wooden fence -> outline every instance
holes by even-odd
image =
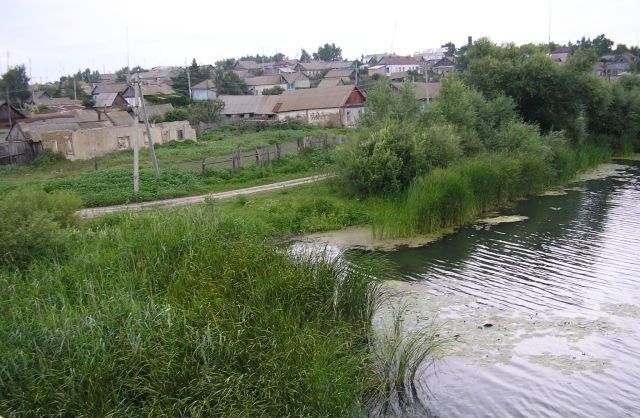
[[[0,142],[0,164],[20,164],[32,160],[34,156],[32,151],[28,143],[20,141],[7,141],[5,142]]]
[[[232,155],[224,157],[207,157],[201,160],[201,174],[205,176],[207,167],[223,168],[228,167],[234,172],[239,170],[244,166],[248,164],[256,164],[257,166],[264,167],[268,165],[273,161],[280,159],[284,155],[289,155],[302,152],[308,148],[321,149],[334,144],[342,143],[345,138],[341,136],[327,137],[318,137],[310,136],[299,139],[295,147],[285,146],[288,144],[276,144],[268,146],[258,147],[252,150],[241,150],[238,148]]]

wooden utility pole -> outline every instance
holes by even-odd
[[[77,100],[76,83],[76,79],[74,74],[73,82],[74,94],[74,100]]]
[[[191,86],[190,73],[190,69],[187,65],[186,70],[188,82],[189,96],[190,99],[192,99],[192,91]]]
[[[160,172],[155,152],[153,140],[151,134],[148,120],[148,116],[146,111],[146,107],[139,80],[138,79],[137,91],[141,101],[146,132],[149,144],[149,149],[153,168],[155,177],[160,177]]]
[[[133,155],[134,159],[133,164],[133,185],[134,193],[139,193],[139,147],[138,136],[139,138],[138,129],[138,91],[139,90],[135,89],[134,100],[135,100],[133,110],[134,108],[134,116],[132,125],[134,129],[133,148]]]

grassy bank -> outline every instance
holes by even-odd
[[[142,415],[191,416],[348,416],[368,403],[377,386],[368,344],[372,303],[367,271],[345,273],[340,265],[327,261],[316,262],[278,250],[267,238],[270,232],[258,223],[217,214],[215,206],[207,205],[177,211],[114,215],[75,226],[69,216],[75,202],[39,213],[8,216],[15,208],[3,200],[2,213],[14,221],[29,225],[31,232],[56,238],[45,242],[18,236],[7,252],[19,256],[3,261],[0,284],[6,293],[0,302],[0,410],[9,416],[75,415],[92,416],[138,416]],[[45,213],[59,213],[61,218],[46,219]],[[48,252],[28,253],[45,245]],[[71,199],[60,194],[56,199]]]
[[[552,149],[552,155],[546,158],[542,155],[517,156],[505,154],[485,154],[465,159],[445,168],[435,169],[413,181],[406,193],[396,203],[384,205],[384,209],[377,212],[373,220],[374,232],[378,238],[400,238],[435,232],[441,229],[460,226],[475,219],[488,211],[498,209],[514,202],[518,199],[561,184],[573,178],[578,172],[607,161],[611,158],[611,151],[605,147],[589,145],[574,148],[563,146]]]

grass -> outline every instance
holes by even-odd
[[[590,145],[585,145],[574,149],[564,146],[554,149],[552,157],[548,159],[538,155],[523,153],[517,156],[505,154],[486,154],[463,160],[446,168],[432,170],[428,173],[415,179],[400,202],[386,205],[385,209],[378,212],[373,222],[375,234],[379,237],[386,238],[407,237],[435,232],[441,229],[460,226],[474,219],[484,212],[502,207],[519,198],[561,183],[573,177],[580,171],[611,159],[611,153],[607,148]]]
[[[5,264],[0,272],[0,285],[6,292],[0,303],[0,410],[10,416],[76,415],[87,416],[346,416],[363,407],[375,388],[368,342],[371,310],[371,276],[362,270],[346,271],[338,262],[291,255],[273,245],[260,225],[217,214],[214,206],[208,205],[176,211],[115,215],[85,224],[76,235],[66,257],[49,259],[36,258],[28,267],[16,270]]]

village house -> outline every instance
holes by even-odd
[[[213,80],[205,80],[191,87],[192,97],[191,95],[192,100],[197,101],[214,100],[217,96],[217,90],[215,84]]]
[[[147,114],[148,121],[151,123],[158,118],[163,118],[166,113],[170,111],[174,110],[173,104],[167,103],[166,104],[152,105],[147,105],[145,106]],[[139,122],[144,123],[144,112],[139,112],[138,116]]]
[[[341,79],[346,83],[355,81],[356,75],[356,70],[351,68],[347,69],[333,69],[329,71],[325,74],[324,79],[332,79],[337,78]]]
[[[455,70],[455,63],[452,58],[447,57],[443,57],[434,64],[431,69],[434,73],[439,75],[443,75]]]
[[[300,72],[290,73],[282,74],[282,77],[288,82],[287,90],[291,90],[309,88],[311,87],[310,79],[304,74]]]
[[[256,61],[236,61],[234,64],[232,69],[237,71],[242,70],[250,71],[251,70],[256,70],[260,69],[260,67]]]
[[[94,100],[94,108],[124,108],[130,105],[127,99],[119,92],[114,93],[102,93],[98,94]]]
[[[259,119],[264,120],[273,119],[283,121],[289,119],[294,119],[305,123],[323,126],[353,126],[364,110],[365,96],[360,89],[352,85],[321,88],[293,90],[285,92],[279,95],[263,96],[218,96],[226,104],[221,112],[227,119]]]
[[[317,86],[317,88],[322,88],[339,86],[344,85],[346,84],[342,78],[325,78],[321,80]]]
[[[125,111],[104,112],[100,110],[87,109],[70,112],[47,115],[40,115],[24,119],[15,124],[9,134],[7,141],[15,145],[20,145],[24,149],[28,149],[32,158],[43,150],[50,150],[61,154],[66,158],[72,160],[80,160],[92,158],[114,152],[131,149],[137,134],[140,147],[148,147],[149,143],[144,124],[135,123],[130,115]],[[164,143],[175,140],[195,139],[195,132],[187,121],[156,123],[150,129],[154,143]]]
[[[136,73],[136,76],[142,81],[144,81],[148,84],[159,84],[163,82],[171,81],[171,78],[177,76],[180,70],[180,67],[163,66],[155,67],[143,72]]]
[[[414,92],[416,99],[423,104],[432,102],[439,95],[441,83],[409,82]],[[406,83],[394,82],[391,85],[393,90],[397,93]]]
[[[621,53],[623,54],[611,55],[602,57],[601,60],[604,64],[605,70],[605,75],[614,77],[630,71],[637,65],[638,59],[637,57],[630,53]]]
[[[296,65],[294,69],[305,74],[307,76],[311,78],[316,78],[324,73],[329,70],[327,67],[327,63],[323,61],[315,60],[307,62],[301,62]]]
[[[278,87],[282,88],[283,90],[287,90],[289,84],[285,78],[280,74],[274,74],[276,75],[258,76],[245,79],[248,89],[248,94],[257,95],[262,95],[264,90],[273,88]]]
[[[27,118],[23,113],[18,110],[13,106],[5,102],[0,102],[0,141],[3,141],[7,136],[12,126],[20,120]]]
[[[91,95],[95,103],[98,101],[98,97],[102,94],[111,93],[120,93],[125,98],[133,98],[135,93],[132,87],[126,83],[96,83],[91,91]]]
[[[563,64],[567,62],[572,54],[572,52],[571,48],[566,47],[562,47],[552,51],[549,55],[552,60],[558,63]]]
[[[99,74],[98,81],[100,83],[115,83],[117,80],[117,75],[113,73],[109,73],[105,74]]]
[[[389,80],[393,82],[400,82],[411,81],[411,77],[407,71],[403,71],[405,72],[393,73],[389,75]]]
[[[393,55],[389,55],[380,59],[377,64],[369,68],[368,71],[370,76],[377,74],[388,76],[393,73],[396,73],[408,71],[420,71],[420,62],[416,59],[412,57],[406,57]]]

